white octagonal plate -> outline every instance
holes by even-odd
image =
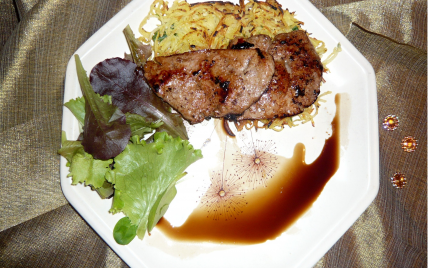
[[[65,196],[77,211],[123,260],[132,267],[298,267],[312,267],[357,219],[375,198],[379,187],[379,158],[377,104],[374,70],[369,63],[341,33],[308,1],[299,0],[279,1],[283,7],[296,12],[296,17],[305,23],[303,27],[316,38],[324,41],[330,53],[337,44],[341,43],[342,51],[334,61],[328,65],[330,72],[324,75],[326,82],[321,87],[321,92],[330,91],[334,94],[326,95],[313,127],[310,123],[291,129],[287,128],[280,132],[260,130],[240,133],[234,142],[226,143],[241,147],[255,140],[275,144],[275,154],[290,158],[297,143],[303,143],[306,148],[306,163],[311,164],[319,155],[326,141],[332,133],[331,123],[336,112],[335,95],[340,94],[340,162],[338,170],[325,186],[321,194],[309,209],[287,230],[275,239],[253,245],[221,244],[206,242],[184,242],[171,239],[155,228],[150,236],[146,236],[143,240],[135,239],[127,246],[117,245],[112,236],[114,225],[124,215],[113,215],[109,213],[112,200],[101,200],[97,193],[82,185],[72,186],[70,178],[66,177],[69,172],[64,158],[61,159],[61,185]],[[226,142],[220,131],[215,131],[215,119],[188,128],[190,142],[197,148],[202,148],[203,159],[189,167],[187,176],[177,185],[178,193],[165,216],[175,227],[181,225],[196,206],[203,187],[210,183],[211,172],[221,169],[223,152]],[[96,63],[112,57],[123,57],[124,52],[129,52],[122,30],[129,24],[138,36],[138,26],[150,8],[151,0],[135,0],[124,8],[76,51],[88,73]],[[76,73],[74,58],[68,64],[66,76],[64,102],[82,96]],[[78,123],[69,110],[64,107],[62,127],[69,139],[76,139],[79,133]]]

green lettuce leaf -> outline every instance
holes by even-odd
[[[113,159],[105,160],[99,160],[95,159],[89,154],[85,152],[83,147],[80,141],[70,141],[66,139],[65,131],[62,135],[62,148],[57,152],[68,160],[67,166],[69,167],[70,172],[66,177],[72,177],[72,184],[75,185],[79,183],[85,183],[85,185],[90,185],[95,188],[99,188],[104,186],[106,172],[110,171],[110,166],[113,162]]]
[[[64,104],[73,114],[81,125],[82,126],[84,125],[85,113],[85,99],[83,96],[75,99],[73,99],[69,101]],[[108,95],[100,96],[99,94],[95,94],[99,97],[106,103],[112,104],[111,98],[112,97]]]
[[[64,104],[73,114],[76,118],[82,127],[84,125],[85,111],[85,101],[84,97],[78,97],[78,98],[70,100]]]
[[[175,183],[172,183],[169,187],[169,188],[165,190],[163,194],[159,195],[149,214],[147,228],[147,232],[151,232],[154,227],[157,223],[163,216],[166,212],[169,207],[169,205],[175,197],[177,193],[176,186],[175,188]]]
[[[128,217],[131,222],[129,226],[133,225],[137,226],[136,233],[141,240],[148,229],[148,223],[150,219],[150,229],[154,226],[160,218],[159,215],[163,215],[172,199],[175,195],[174,190],[176,181],[184,175],[184,170],[191,164],[202,157],[201,151],[194,149],[187,140],[183,140],[179,137],[173,138],[164,132],[158,132],[154,134],[154,142],[148,144],[144,141],[140,141],[136,139],[126,147],[124,151],[115,158],[115,168],[107,173],[107,180],[111,183],[115,184],[115,191],[113,205],[111,211],[115,213],[121,211]],[[154,210],[151,217],[149,213]]]
[[[105,176],[106,172],[110,170],[110,166],[113,162],[113,159],[105,160],[101,160],[95,159],[89,154],[85,152],[81,153],[78,153],[73,156],[68,177],[72,177],[72,184],[75,185],[79,183],[85,183],[85,185],[91,185],[96,188],[102,187],[105,180]]]
[[[123,31],[124,34],[130,50],[133,61],[137,66],[141,67],[146,63],[147,59],[151,56],[152,52],[152,49],[150,45],[145,45],[140,41],[136,38],[129,25],[127,25],[125,29]]]
[[[164,123],[160,120],[158,120],[154,122],[149,122],[142,116],[137,114],[133,114],[127,113],[126,116],[126,123],[130,125],[131,129],[131,137],[137,135],[141,137],[142,137],[146,134],[150,133],[155,129],[160,127]]]
[[[97,192],[102,199],[107,199],[112,197],[114,193],[114,186],[110,183],[105,180],[101,187],[97,188],[96,188],[92,186],[91,185],[91,189]]]
[[[77,153],[81,152],[83,150],[83,146],[81,145],[81,141],[77,141],[67,140],[66,133],[65,131],[62,131],[61,143],[61,147],[58,151],[58,154],[62,155],[63,157],[67,159],[68,164],[70,164],[74,155]]]

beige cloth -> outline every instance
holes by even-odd
[[[98,236],[73,209],[63,197],[59,180],[59,156],[57,152],[60,145],[63,93],[66,64],[77,48],[130,1],[118,1],[100,0],[95,1],[71,0],[1,0],[0,5],[0,164],[0,267],[28,266],[35,267],[117,267],[126,265]],[[373,66],[376,74],[379,115],[380,153],[380,189],[377,198],[356,222],[316,265],[316,267],[427,267],[427,69],[427,1],[405,1],[312,0],[313,4],[345,35]],[[381,121],[387,114],[394,114],[400,117],[400,128],[389,133],[382,128]],[[412,153],[404,153],[400,147],[401,138],[409,135],[416,137],[420,141],[417,150]],[[389,178],[397,171],[404,173],[409,181],[407,187],[400,190],[392,187]]]

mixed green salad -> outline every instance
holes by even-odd
[[[130,243],[137,236],[142,240],[146,232],[150,232],[165,213],[176,194],[175,183],[184,176],[187,167],[202,157],[201,151],[194,149],[188,140],[186,129],[180,115],[171,112],[171,108],[155,95],[144,81],[142,67],[149,56],[148,49],[136,39],[128,26],[124,31],[131,51],[130,59],[115,58],[103,60],[93,68],[89,79],[78,55],[75,55],[76,69],[83,96],[69,101],[65,105],[73,114],[79,122],[81,133],[77,140],[68,140],[64,131],[62,135],[62,146],[58,153],[66,158],[73,185],[83,183],[99,193],[102,198],[109,198],[113,196],[112,206],[110,212],[114,214],[121,212],[125,215],[114,227],[113,235],[116,242],[123,245]]]

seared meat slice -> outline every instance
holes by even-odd
[[[285,65],[291,74],[290,86],[294,92],[294,101],[301,104],[305,107],[308,107],[315,102],[320,92],[320,83],[322,79],[323,66],[321,62],[320,58],[305,32],[301,30],[276,35],[274,40],[268,51],[273,56],[275,61],[284,61]]]
[[[202,50],[164,57],[156,57],[154,61],[148,61],[144,67],[145,77],[155,93],[180,113],[192,124],[202,122],[205,118],[214,117],[224,117],[241,114],[252,104],[259,99],[270,83],[274,70],[274,63],[272,58],[269,54],[258,49],[251,49],[237,50],[226,49],[222,50]]]
[[[294,101],[294,94],[290,86],[290,76],[284,63],[280,61],[275,61],[275,71],[271,82],[267,91],[263,94],[259,100],[252,105],[244,112],[242,116],[237,117],[237,120],[254,119],[271,119],[279,117],[288,117],[302,113],[304,108],[301,104]]]
[[[301,113],[305,107],[310,106],[316,99],[320,91],[319,89],[323,68],[319,57],[309,39],[304,31],[294,31],[289,33],[280,34],[276,36],[273,42],[270,42],[270,38],[264,35],[253,36],[247,39],[235,38],[229,45],[230,48],[239,48],[245,45],[250,48],[260,48],[272,55],[275,63],[275,73],[267,91],[261,96],[260,100],[255,103],[240,116],[236,120],[253,119],[272,119],[278,117],[289,117]]]

